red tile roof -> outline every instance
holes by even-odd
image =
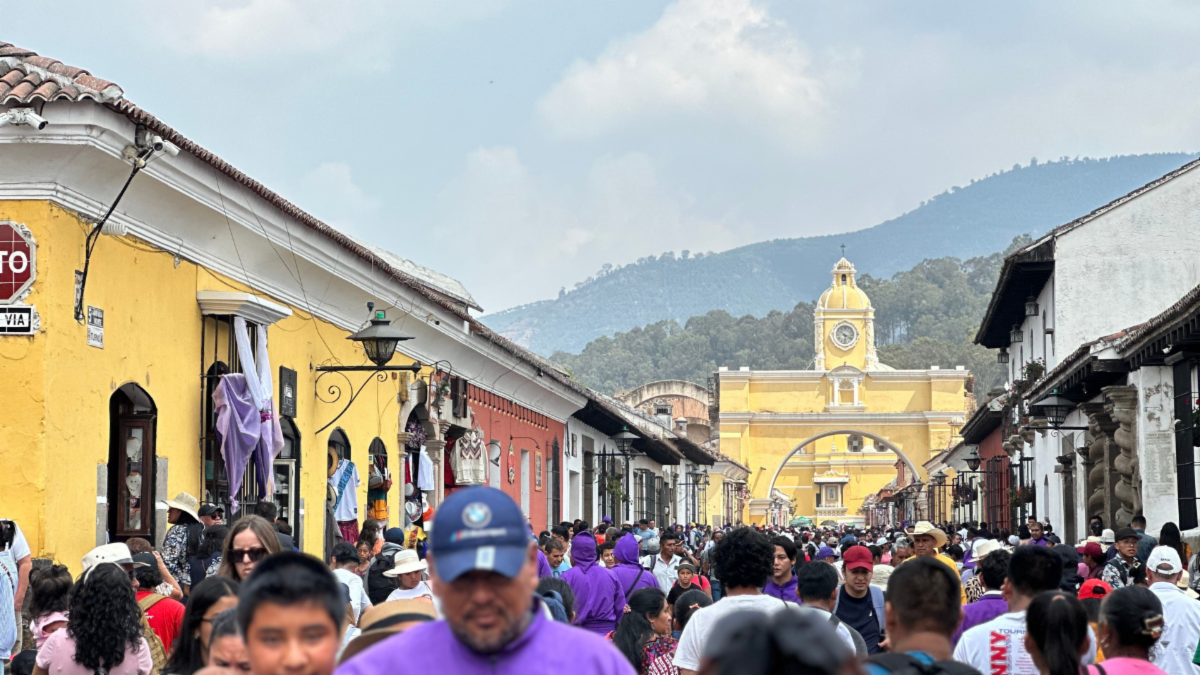
[[[86,70],[70,66],[0,40],[0,105],[16,105],[65,100],[75,102],[91,100],[125,116],[134,123],[143,124],[151,131],[212,166],[232,179],[248,188],[279,210],[322,234],[414,290],[427,299],[469,323],[471,331],[518,359],[528,363],[566,388],[588,398],[596,399],[598,394],[561,372],[556,365],[494,332],[454,304],[446,300],[415,278],[397,269],[362,245],[314,217],[191,140],[127,99],[119,85],[93,76]],[[480,307],[469,305],[480,312]]]
[[[91,100],[125,116],[136,124],[142,124],[154,133],[212,166],[233,180],[245,186],[281,211],[324,235],[427,298],[463,319],[469,316],[455,304],[437,296],[438,289],[432,289],[414,277],[398,269],[357,242],[314,217],[183,135],[126,98],[122,89],[114,83],[93,76],[84,69],[73,67],[5,42],[0,42],[0,105],[27,105],[41,102],[64,101],[78,102]],[[469,307],[478,310],[483,309],[468,302]]]

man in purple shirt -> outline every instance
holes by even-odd
[[[792,540],[782,536],[777,536],[770,541],[774,546],[773,571],[772,577],[768,580],[763,590],[764,594],[800,604],[802,603],[797,593],[798,582],[794,573],[794,569],[797,553],[797,548]]]
[[[535,596],[538,563],[537,548],[524,534],[524,516],[515,502],[501,491],[488,487],[472,487],[456,491],[447,498],[436,513],[428,554],[433,592],[440,600],[443,619],[408,629],[357,654],[337,669],[337,675],[388,675],[399,671],[420,673],[561,675],[568,672],[629,675],[635,674],[628,660],[604,638],[550,619]]]
[[[624,534],[617,540],[614,550],[614,558],[618,564],[611,570],[621,584],[623,596],[627,601],[633,592],[641,588],[649,588],[658,587],[658,581],[654,574],[644,569],[640,562],[639,553],[639,546],[635,536],[631,534]]]
[[[998,541],[990,540],[977,547],[976,572],[979,576],[985,592],[979,599],[963,607],[963,622],[952,638],[952,644],[956,645],[963,633],[970,628],[989,621],[1008,612],[1008,605],[1001,592],[1001,588],[1006,578],[1011,555]]]
[[[1042,523],[1031,519],[1028,526],[1030,537],[1029,544],[1039,546],[1049,546],[1050,542],[1044,535],[1044,528]]]

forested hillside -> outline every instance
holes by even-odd
[[[738,319],[721,309],[688,319],[685,325],[670,319],[591,341],[578,356],[559,350],[550,359],[566,367],[581,383],[609,394],[660,379],[683,379],[705,385],[710,374],[720,366],[760,369],[811,369],[813,354],[813,301],[799,303],[786,313],[774,309],[761,319],[748,314]],[[1028,234],[1015,238],[1004,252],[962,261],[952,257],[927,260],[886,280],[864,275],[858,281],[876,308],[876,338],[882,362],[899,369],[965,366],[975,374],[981,392],[1001,381],[1002,372],[993,353],[970,342],[985,310],[1005,254],[1031,241]]]
[[[999,250],[1020,233],[1039,235],[1052,227],[1070,221],[1190,161],[1194,155],[1171,153],[1094,159],[1070,159],[1019,166],[946,191],[905,214],[874,227],[844,234],[761,242],[717,254],[667,253],[620,267],[608,266],[555,298],[482,317],[495,330],[544,355],[560,350],[576,352],[595,338],[643,326],[665,326],[673,319],[681,323],[719,309],[732,316],[751,315],[770,322],[772,309],[787,317],[791,308],[818,296],[829,281],[828,271],[840,255],[839,244],[847,245],[847,256],[861,272],[885,279],[924,260],[951,256],[965,260]],[[910,327],[897,324],[896,328],[916,338]]]

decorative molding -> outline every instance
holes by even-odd
[[[196,295],[202,314],[207,315],[234,315],[261,325],[269,325],[292,315],[292,310],[286,307],[263,299],[249,293],[214,291],[198,291]]]
[[[720,412],[719,423],[748,424],[787,424],[827,422],[832,423],[869,423],[951,424],[962,417],[962,411],[926,411],[924,412],[840,412],[836,413],[824,412],[801,413],[749,412]]]

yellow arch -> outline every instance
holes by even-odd
[[[876,434],[855,429],[838,429],[817,434],[801,442],[782,459],[773,476],[766,494],[770,495],[775,488],[776,481],[789,460],[806,446],[825,437],[839,435],[858,435],[872,439],[895,453],[912,473],[921,482],[926,482],[928,478],[927,472],[920,466],[914,463],[903,451],[886,439]]]

